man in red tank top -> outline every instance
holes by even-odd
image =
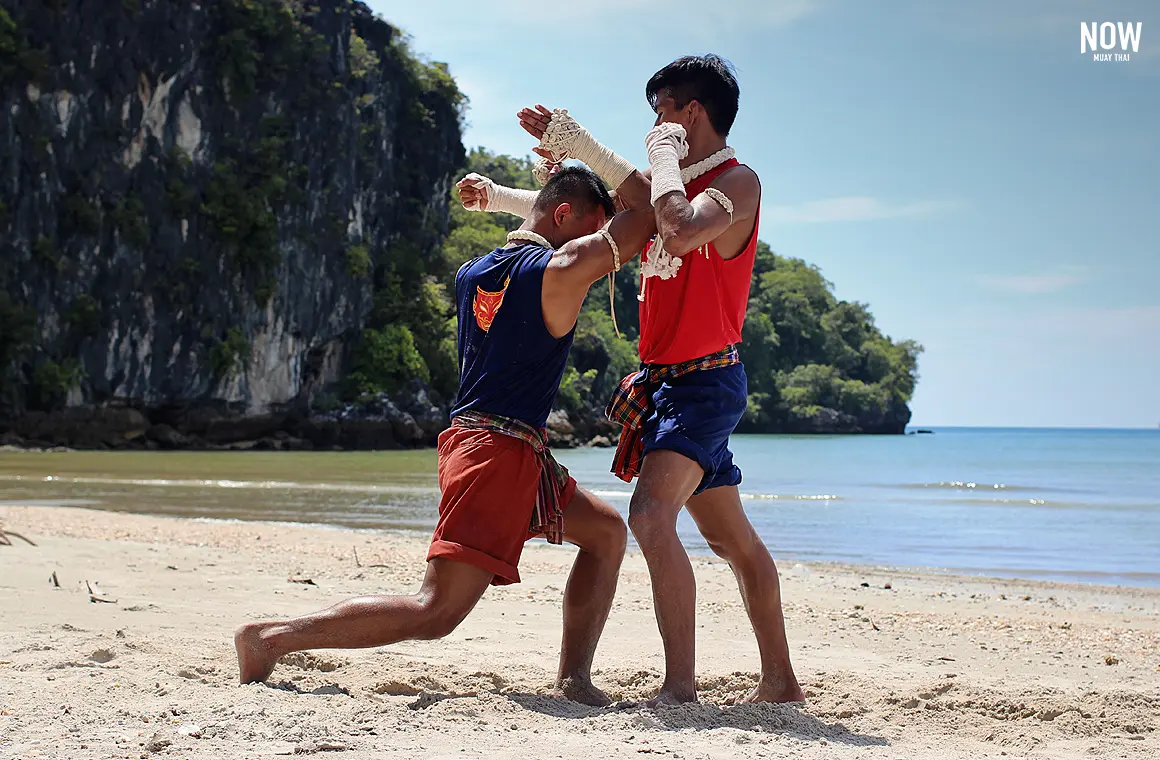
[[[657,618],[665,650],[666,678],[653,704],[674,704],[695,701],[695,579],[690,560],[677,535],[677,515],[686,506],[712,550],[730,562],[758,640],[762,675],[748,701],[790,702],[804,699],[791,666],[775,562],[743,511],[738,489],[741,478],[728,447],[729,437],[747,409],[747,380],[737,354],[747,304],[757,242],[761,185],[754,171],[736,161],[725,142],[738,110],[739,87],[729,64],[715,55],[681,58],[655,73],[645,89],[659,126],[648,136],[653,201],[658,233],[642,262],[640,356],[645,369],[623,381],[609,408],[610,417],[625,424],[613,471],[624,479],[639,477],[631,503],[629,525],[645,556],[652,581]]]

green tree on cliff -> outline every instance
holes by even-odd
[[[894,342],[879,331],[865,304],[838,300],[817,268],[801,260],[779,257],[764,243],[759,243],[741,351],[749,378],[749,410],[741,429],[746,432],[832,430],[900,432],[910,418],[907,406],[917,382],[917,358],[922,349],[915,341]]]

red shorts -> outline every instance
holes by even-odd
[[[438,449],[438,479],[442,494],[439,506],[439,518],[427,559],[444,558],[469,564],[493,573],[492,585],[505,585],[519,582],[518,564],[526,541],[537,536],[530,529],[541,472],[540,462],[531,446],[513,437],[495,432],[452,427],[440,434]],[[562,495],[563,504],[568,504],[576,493],[577,482],[570,477]]]

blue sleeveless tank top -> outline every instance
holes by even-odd
[[[576,328],[562,338],[552,337],[544,323],[542,311],[542,279],[553,251],[538,245],[526,244],[499,249],[466,263],[456,275],[456,299],[458,310],[458,349],[460,368],[460,384],[451,415],[470,410],[518,419],[536,428],[543,428],[557,394]]]

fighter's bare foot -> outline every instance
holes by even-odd
[[[592,684],[589,679],[575,677],[559,678],[554,686],[554,693],[559,696],[581,704],[597,707],[605,707],[612,704],[612,700],[601,690]]]
[[[686,704],[699,702],[695,691],[691,692],[662,688],[661,692],[655,697],[644,704],[647,708],[666,707],[675,707]]]
[[[788,682],[773,679],[763,679],[742,701],[742,703],[782,703],[805,702],[805,696],[797,681],[791,678]]]
[[[274,669],[277,659],[263,639],[262,634],[269,624],[253,623],[241,626],[235,633],[235,645],[238,659],[240,683],[245,684],[265,681]]]

